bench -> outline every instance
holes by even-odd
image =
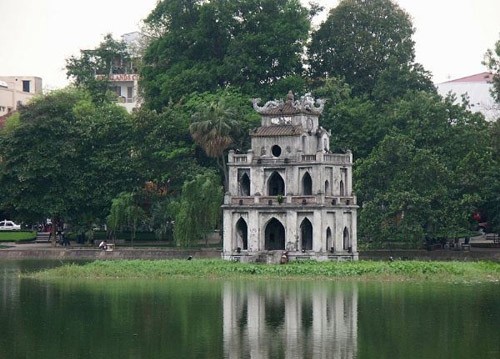
[[[35,243],[46,243],[50,242],[51,237],[51,233],[49,232],[37,232],[36,236]]]
[[[492,240],[494,245],[497,246],[499,246],[500,244],[500,236],[497,234],[493,233],[489,233],[485,235],[486,240]]]

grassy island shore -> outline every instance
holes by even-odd
[[[234,279],[239,278],[274,279],[278,278],[284,279],[351,280],[380,281],[423,281],[446,282],[500,282],[500,263],[490,262],[445,262],[423,261],[401,261],[387,262],[369,261],[347,262],[329,262],[297,261],[282,265],[253,264],[214,260],[118,260],[116,261],[97,261],[81,265],[77,264],[66,264],[59,267],[38,272],[26,274],[27,277],[38,279],[116,279],[120,278],[159,279],[165,279],[173,277],[218,278]]]

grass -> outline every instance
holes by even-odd
[[[30,241],[35,239],[36,237],[36,232],[32,231],[0,231],[0,242],[11,242]]]
[[[349,280],[384,281],[423,281],[446,282],[500,282],[500,264],[493,262],[446,262],[424,261],[400,261],[388,262],[368,261],[346,262],[324,262],[302,261],[291,262],[285,265],[254,264],[215,260],[118,260],[116,261],[96,261],[82,265],[74,264],[68,264],[55,268],[39,272],[28,274],[29,278],[44,279],[69,278],[80,279],[115,279],[120,278],[165,279],[175,277],[214,278],[247,278],[266,279],[270,278],[293,279]]]

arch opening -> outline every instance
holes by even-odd
[[[301,229],[301,246],[302,250],[312,250],[313,244],[312,242],[313,238],[313,228],[311,222],[306,217],[302,222],[300,227]]]
[[[285,229],[281,222],[274,218],[267,223],[265,231],[265,250],[285,250]]]
[[[306,172],[303,177],[302,180],[302,185],[303,195],[312,195],[312,179],[309,173],[307,172]]]
[[[285,195],[285,184],[283,179],[279,173],[275,171],[276,172],[273,172],[269,178],[268,183],[268,195],[273,196],[281,195]]]
[[[345,227],[343,233],[343,250],[348,251],[350,250],[350,236],[349,231],[347,227]]]
[[[249,174],[244,173],[241,177],[239,183],[240,181],[239,192],[240,192],[239,195],[242,196],[249,196],[250,194],[250,179],[248,175]]]
[[[326,250],[332,252],[332,253],[335,251],[334,244],[332,240],[332,232],[329,226],[326,231]]]
[[[248,227],[246,221],[242,218],[241,218],[237,221],[236,226],[236,247],[245,250],[249,249],[248,248]]]

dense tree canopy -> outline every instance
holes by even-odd
[[[223,190],[219,178],[214,172],[208,171],[197,175],[193,180],[185,182],[179,201],[172,204],[172,210],[175,214],[175,221],[174,234],[177,245],[190,246],[194,244],[199,240],[206,237],[209,232],[216,228],[219,223],[221,215],[220,205],[223,197]]]
[[[112,104],[104,104],[98,107],[90,100],[90,95],[78,90],[71,89],[57,91],[37,99],[20,109],[18,126],[0,134],[0,152],[2,156],[0,167],[0,187],[3,188],[1,201],[4,208],[8,208],[16,217],[29,222],[34,222],[50,217],[91,223],[106,217],[112,198],[123,189],[136,184],[138,180],[130,154],[130,144],[131,124],[125,110]]]
[[[483,64],[487,66],[487,67],[493,74],[493,85],[492,94],[499,105],[500,103],[500,39],[495,44],[493,49],[488,49],[485,55],[485,60],[484,58]]]
[[[404,238],[441,237],[462,235],[475,227],[471,219],[474,210],[481,207],[488,199],[488,192],[484,190],[492,178],[488,175],[492,161],[487,123],[481,115],[471,113],[466,107],[453,104],[453,97],[442,101],[437,95],[424,92],[417,92],[395,102],[386,108],[384,114],[385,121],[382,126],[386,127],[385,131],[381,128],[378,133],[384,137],[366,157],[357,161],[356,189],[360,203],[363,207],[361,213],[361,234],[367,238],[382,240],[388,238],[403,240]]]
[[[310,12],[296,0],[241,0],[235,1],[219,0],[207,2],[198,0],[171,0],[161,1],[145,21],[150,33],[156,36],[146,51],[141,76],[141,84],[146,102],[151,108],[160,109],[171,100],[175,101],[194,92],[214,91],[229,85],[240,88],[244,93],[268,97],[273,87],[283,91],[283,83],[302,86],[304,81],[297,79],[302,73],[302,55],[310,25]]]
[[[412,38],[414,31],[409,15],[397,5],[390,0],[342,0],[337,7],[331,9],[328,17],[313,34],[308,49],[311,76],[316,79],[333,76],[338,77],[344,77],[346,82],[351,86],[355,95],[364,94],[370,94],[375,87],[382,73],[390,69],[393,74],[396,70],[410,72],[414,59],[414,42]]]

